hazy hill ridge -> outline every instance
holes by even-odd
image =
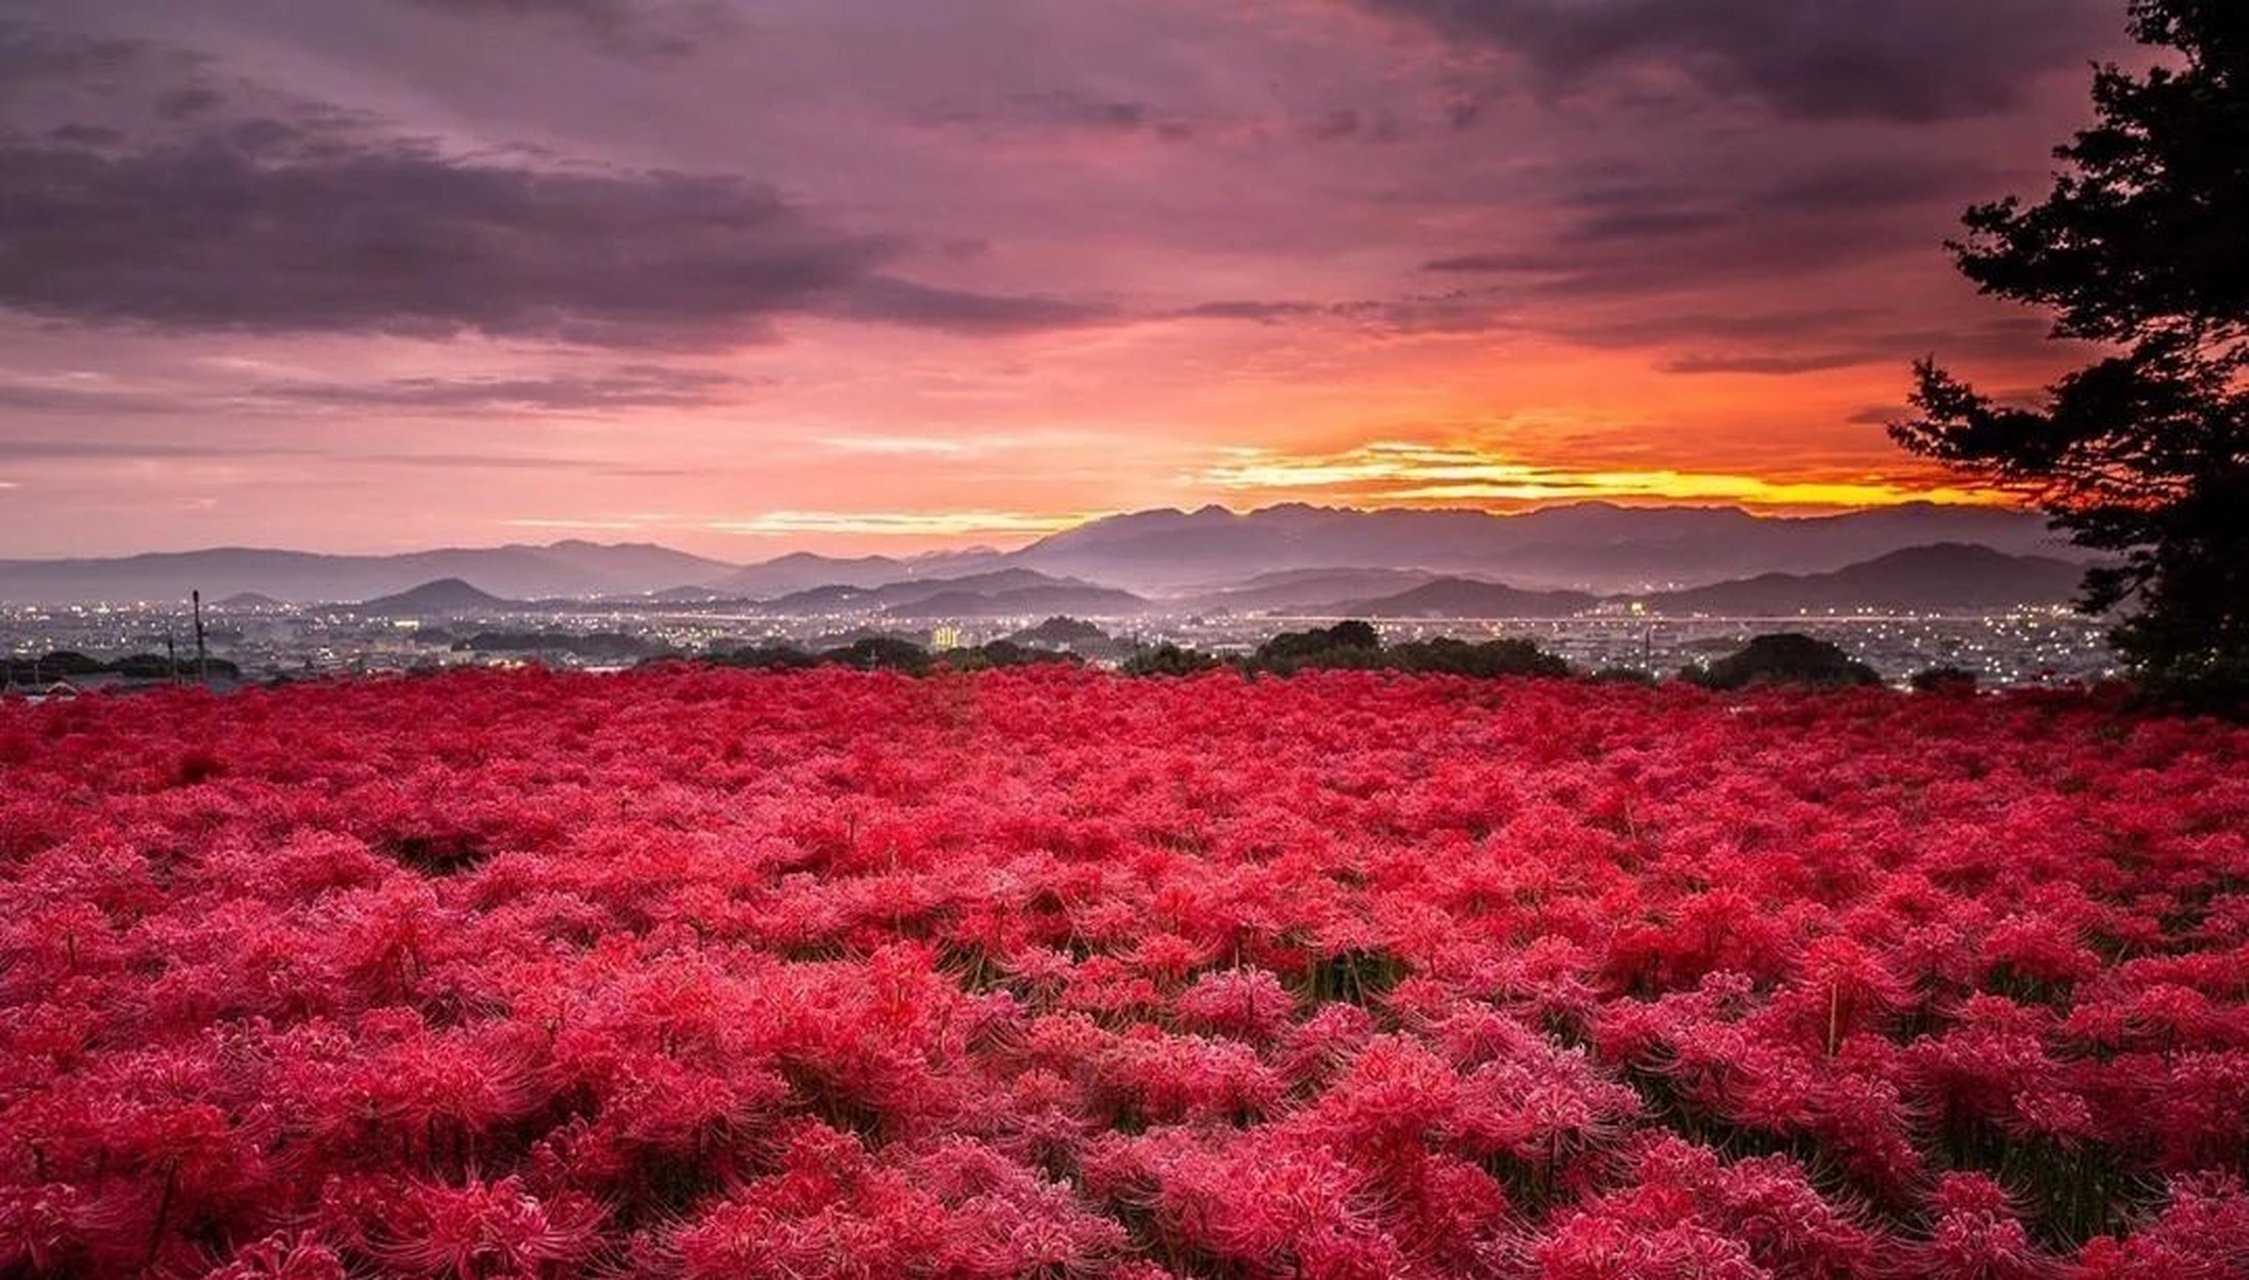
[[[521,604],[488,593],[459,578],[444,578],[421,584],[402,592],[365,601],[353,606],[354,611],[366,614],[395,616],[425,614],[438,614],[517,607]]]
[[[1600,596],[1584,592],[1523,590],[1500,583],[1456,577],[1427,578],[1391,595],[1307,605],[1293,595],[1265,609],[1233,608],[1235,616],[1395,619],[1496,619],[1563,618],[1603,609],[1612,612],[1635,606],[1657,616],[1710,615],[1746,616],[1865,611],[1945,613],[2065,604],[2074,597],[2083,567],[2056,559],[2014,556],[1967,544],[1936,544],[1895,552],[1827,574],[1769,574],[1678,592]],[[920,579],[873,588],[834,586],[799,592],[764,602],[721,602],[721,608],[746,608],[775,617],[878,617],[902,621],[1065,615],[1104,618],[1205,611],[1210,600],[1270,600],[1275,590],[1315,592],[1338,582],[1367,582],[1366,571],[1293,575],[1286,581],[1188,599],[1157,600],[1075,579],[1056,579],[1029,570],[1013,569],[953,578]],[[451,614],[548,611],[575,607],[568,600],[507,601],[455,578],[345,608],[365,615],[415,617]],[[692,609],[698,602],[648,601]]]
[[[229,548],[100,559],[0,561],[0,603],[54,603],[182,599],[194,588],[211,600],[249,592],[288,602],[363,600],[398,593],[435,579],[456,577],[500,598],[543,599],[676,595],[768,601],[806,591],[933,583],[1010,571],[1243,612],[1385,598],[1444,577],[1502,583],[1518,591],[1573,590],[1607,594],[1688,589],[1766,574],[1817,575],[1931,543],[1968,544],[2011,555],[2067,555],[2036,515],[2013,511],[1916,505],[1810,518],[1761,517],[1730,508],[1633,508],[1587,503],[1511,515],[1470,511],[1358,510],[1289,505],[1252,512],[1155,510],[1102,518],[1009,552],[979,550],[908,557],[831,557],[799,552],[743,566],[650,544],[559,543],[446,549],[382,556]],[[1321,586],[1320,574],[1358,574]]]
[[[1640,605],[1653,613],[1749,616],[1864,610],[1929,613],[1978,611],[2024,605],[2063,604],[2074,598],[2085,569],[2081,564],[2045,557],[2011,555],[1973,544],[1943,543],[1903,549],[1823,574],[1772,573],[1679,591],[1597,597],[1579,592],[1527,592],[1500,584],[1456,578],[1440,578],[1390,597],[1338,602],[1307,612],[1308,616],[1384,618],[1531,618],[1569,616],[1601,603]]]
[[[1651,595],[1646,600],[1648,607],[1670,612],[1750,614],[1856,608],[1889,609],[1928,612],[1980,609],[2029,602],[2066,602],[2075,596],[2084,573],[2082,564],[2050,557],[2009,555],[1975,544],[1942,543],[1899,550],[1825,574],[1807,575],[1772,573],[1689,590]]]
[[[575,597],[641,593],[712,579],[734,571],[734,565],[649,544],[599,544],[569,540],[544,546],[512,545],[489,548],[452,548],[392,555],[334,555],[270,549],[224,548],[101,559],[0,561],[0,602],[184,601],[190,590],[201,590],[207,601],[247,593],[291,603],[361,600],[402,592],[440,578],[459,578],[497,596],[510,598]]]
[[[1286,504],[1241,515],[1211,506],[1192,512],[1161,510],[1111,517],[1050,536],[1013,554],[1014,562],[1143,591],[1245,579],[1284,570],[1322,568],[1407,569],[1501,581],[1520,589],[1572,589],[1607,593],[1696,586],[1769,572],[1821,573],[1913,546],[1950,542],[1972,543],[2010,554],[2067,554],[2067,546],[2048,531],[2043,517],[2018,511],[1919,504],[1818,517],[1763,517],[1732,508],[1647,508],[1585,503],[1510,515],[1444,510],[1349,510]]]

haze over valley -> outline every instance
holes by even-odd
[[[556,543],[355,558],[280,551],[218,550],[93,561],[0,563],[1,624],[19,657],[63,649],[119,657],[187,633],[180,600],[199,590],[219,626],[219,656],[251,673],[282,675],[532,660],[599,667],[778,643],[816,649],[882,636],[940,650],[1002,639],[1109,663],[1165,642],[1222,652],[1250,650],[1285,625],[1368,618],[1396,636],[1530,636],[1586,668],[1624,665],[1658,674],[1700,661],[1780,624],[1830,634],[1894,679],[1935,664],[1966,665],[1999,682],[2103,675],[2112,667],[2095,622],[2067,614],[2085,567],[2033,517],[2008,511],[1914,506],[1817,518],[1756,517],[1734,509],[1646,509],[1587,503],[1513,515],[1458,511],[1362,511],[1290,506],[1238,514],[1215,508],[1142,512],[1099,520],[1015,548],[840,558],[799,552],[741,566],[645,544]],[[1040,627],[1071,618],[1079,629]]]

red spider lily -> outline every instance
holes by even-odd
[[[1294,1089],[1307,1092],[1323,1086],[1374,1036],[1376,1023],[1372,1015],[1359,1007],[1346,1004],[1326,1004],[1293,1025],[1270,1054],[1284,1081]]]
[[[406,1274],[458,1280],[485,1280],[489,1277],[551,1278],[580,1273],[599,1247],[600,1209],[581,1198],[566,1195],[543,1200],[528,1193],[518,1180],[511,1178],[492,1183],[474,1182],[461,1187],[414,1182],[402,1188],[380,1225],[370,1230],[375,1257]]]
[[[1345,1278],[2062,1276],[2203,1280],[2242,1274],[2249,1217],[2249,728],[2137,715],[2073,694],[1956,700],[1623,688],[1343,673],[1147,682],[1059,669],[910,679],[835,671],[775,675],[674,668],[606,678],[496,672],[0,707],[0,1273],[37,1277],[731,1276],[1299,1280]]]
[[[1539,1241],[1534,1251],[1536,1273],[1544,1280],[1773,1280],[1773,1274],[1755,1265],[1744,1242],[1727,1238],[1718,1231],[1696,1223],[1674,1223],[1643,1228],[1622,1226],[1590,1214],[1573,1217],[1553,1234]]]
[[[345,1280],[349,1274],[341,1257],[331,1248],[306,1234],[281,1232],[241,1248],[228,1260],[208,1273],[203,1280]]]
[[[1113,1146],[1087,1161],[1088,1188],[1149,1217],[1166,1260],[1206,1258],[1253,1275],[1278,1277],[1294,1274],[1347,1278],[1410,1274],[1405,1252],[1383,1228],[1378,1204],[1368,1180],[1331,1154],[1266,1135],[1219,1146],[1175,1129]]]
[[[675,1235],[670,1245],[684,1277],[863,1277],[925,1273],[989,1280],[1029,1274],[1064,1276],[1089,1274],[1123,1245],[1121,1230],[1073,1205],[1067,1194],[975,1149],[944,1146],[908,1170],[884,1167],[842,1135],[809,1127],[791,1134],[777,1175],[756,1182]]]
[[[2030,1238],[2004,1191],[1982,1175],[1954,1174],[1942,1179],[1933,1198],[1938,1219],[1929,1238],[1906,1249],[1900,1273],[1940,1280],[2033,1280],[2061,1275],[2060,1262],[2042,1251]]]
[[[0,1196],[0,1265],[32,1274],[61,1274],[90,1252],[80,1227],[88,1206],[86,1195],[70,1184],[49,1184],[41,1186],[13,1186]]]
[[[2210,1280],[2249,1273],[2249,1200],[2239,1179],[2224,1175],[2205,1175],[2176,1180],[2169,1189],[2168,1202],[2157,1216],[2127,1238],[2101,1237],[2087,1243],[2070,1271],[2079,1280]]]
[[[1797,967],[1797,977],[1773,999],[1773,1013],[1790,1028],[1799,1044],[1815,1045],[1830,1056],[1838,1052],[1845,1038],[1859,1032],[1879,1033],[1895,1015],[1913,1003],[1910,988],[1896,977],[1878,953],[1850,937],[1821,938],[1806,947]]]
[[[1411,1165],[1452,1127],[1461,1107],[1461,1079],[1451,1066],[1420,1043],[1402,1038],[1381,1037],[1368,1044],[1303,1119],[1308,1131],[1336,1150],[1349,1153],[1353,1161],[1380,1173]]]
[[[1270,1043],[1287,1028],[1296,1002],[1273,974],[1258,968],[1207,973],[1176,999],[1175,1008],[1182,1024],[1192,1029],[1238,1038],[1256,1046]]]
[[[1502,1154],[1558,1173],[1561,1161],[1611,1140],[1642,1112],[1642,1100],[1632,1089],[1598,1077],[1580,1056],[1548,1052],[1516,1061],[1495,1061],[1478,1066],[1462,1078],[1449,1133],[1464,1149],[1481,1157]]]

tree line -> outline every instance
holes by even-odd
[[[1477,641],[1440,637],[1386,643],[1372,623],[1348,619],[1329,627],[1275,634],[1248,653],[1219,654],[1166,642],[1142,648],[1118,664],[1119,673],[1134,677],[1171,677],[1229,670],[1248,676],[1287,676],[1311,670],[1361,670],[1490,678],[1517,677],[1585,677],[1606,681],[1654,682],[1653,672],[1614,666],[1585,673],[1530,639],[1514,637]],[[787,670],[836,666],[919,675],[1048,664],[1082,665],[1085,659],[1065,649],[1038,648],[1002,639],[979,645],[935,651],[899,636],[874,636],[817,651],[785,644],[749,646],[710,654],[705,660],[719,666]],[[1681,668],[1674,678],[1708,688],[1728,691],[1773,682],[1833,688],[1882,685],[1882,676],[1832,643],[1797,633],[1753,637],[1741,650],[1708,665]],[[1961,668],[1937,667],[1914,676],[1913,687],[1929,691],[1973,689],[1976,675]]]

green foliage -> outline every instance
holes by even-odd
[[[1366,1007],[1375,1005],[1410,972],[1410,967],[1401,957],[1382,949],[1353,949],[1312,958],[1302,982],[1301,997],[1311,1003],[1343,1002]]]
[[[819,664],[820,659],[811,653],[791,645],[780,644],[745,647],[710,655],[706,660],[716,665],[743,668],[792,670],[809,668]]]
[[[1005,639],[1020,644],[1053,648],[1074,648],[1081,645],[1097,645],[1107,642],[1110,638],[1098,627],[1091,623],[1065,616],[1051,616],[1036,626],[1013,633]]]
[[[1444,673],[1480,677],[1521,676],[1560,677],[1571,673],[1566,661],[1543,650],[1529,639],[1507,638],[1475,643],[1448,637],[1405,642],[1388,649],[1389,665],[1404,671]]]
[[[968,671],[1049,664],[1082,665],[1082,659],[1074,653],[1033,647],[1007,639],[998,639],[979,645],[943,651],[938,657],[946,666],[959,671]]]
[[[1323,629],[1277,634],[1259,647],[1250,661],[1255,669],[1280,674],[1308,668],[1364,668],[1381,666],[1382,642],[1374,627],[1365,621],[1347,620]]]
[[[864,670],[891,670],[923,675],[931,668],[932,660],[928,651],[920,645],[893,636],[872,636],[855,641],[848,645],[824,651],[819,656],[820,662],[847,666]]]
[[[1126,676],[1184,676],[1232,666],[1247,673],[1285,675],[1301,670],[1335,668],[1450,674],[1486,678],[1509,676],[1566,676],[1571,671],[1566,662],[1525,639],[1511,638],[1475,642],[1443,637],[1384,646],[1374,628],[1365,622],[1346,621],[1329,628],[1277,635],[1248,657],[1230,660],[1167,642],[1135,652],[1118,666]],[[924,674],[937,666],[962,671],[1084,661],[1078,654],[1033,647],[1007,638],[933,655],[919,646],[894,637],[877,636],[815,654],[789,645],[754,646],[709,655],[708,662],[725,666],[792,670],[827,664]]]
[[[1909,678],[1909,685],[1914,691],[1924,693],[1971,693],[1978,685],[1978,676],[1974,671],[1954,665],[1937,665],[1915,673]]]
[[[35,664],[44,678],[51,679],[61,677],[96,674],[106,670],[106,665],[98,659],[72,651],[54,651],[36,659],[18,659],[12,664],[27,671]]]
[[[159,654],[133,654],[116,660],[106,665],[106,669],[133,679],[165,679],[177,674],[179,663],[175,660]],[[193,659],[189,658],[187,665],[193,667]]]
[[[825,665],[842,665],[864,670],[891,670],[921,675],[941,665],[948,670],[970,671],[1044,664],[1079,664],[1082,660],[1075,654],[1031,647],[1004,639],[933,654],[921,645],[893,636],[871,636],[815,653],[787,644],[748,647],[711,655],[708,660],[722,666],[793,670]]]
[[[1882,684],[1879,674],[1870,667],[1856,661],[1834,644],[1794,632],[1756,636],[1745,647],[1699,671],[1691,668],[1681,673],[1681,679],[1713,689],[1734,690],[1768,683],[1788,683],[1827,687],[1844,687]]]
[[[710,656],[707,660],[717,665],[761,669],[798,670],[823,665],[842,665],[864,670],[896,670],[918,675],[926,673],[932,666],[931,654],[921,646],[894,636],[866,637],[847,645],[814,653],[786,644],[752,646]]]
[[[1132,676],[1182,676],[1212,670],[1225,665],[1219,658],[1167,642],[1135,654],[1120,665],[1121,673]]]
[[[629,661],[662,655],[663,647],[640,637],[620,632],[577,633],[556,629],[538,631],[485,631],[451,642],[454,651],[507,653],[520,652],[543,653],[567,653],[582,658],[611,661]]]
[[[1402,642],[1386,647],[1374,627],[1365,621],[1347,620],[1327,628],[1277,634],[1236,664],[1247,674],[1289,675],[1302,670],[1334,669],[1377,670],[1458,675],[1485,678],[1509,676],[1563,676],[1570,673],[1567,663],[1525,639],[1512,638],[1473,642],[1447,637]],[[1130,675],[1187,674],[1223,665],[1220,659],[1167,644],[1142,653],[1123,664],[1122,671]]]
[[[133,654],[106,661],[71,651],[54,651],[35,658],[0,658],[0,686],[47,684],[60,680],[115,674],[131,681],[157,681],[178,678],[193,679],[197,674],[197,661],[191,652],[174,659],[158,654]],[[241,675],[236,662],[211,657],[204,662],[211,676],[232,679]]]
[[[2097,122],[2055,153],[2064,166],[2046,200],[2031,207],[2012,197],[1967,212],[1968,240],[1952,246],[1961,270],[1985,292],[2052,309],[2055,337],[2101,342],[2111,353],[2055,382],[2038,408],[1998,403],[1928,360],[1917,364],[1916,418],[1890,428],[1903,446],[2027,496],[2083,545],[2113,557],[2088,573],[2080,606],[2090,613],[2120,612],[2112,640],[2147,688],[2164,695],[2236,704],[2249,696],[2249,447],[2249,142],[2249,45],[2237,0],[2135,0],[2131,11],[2135,38],[2175,52],[2143,76],[2103,66],[2092,85]]]

